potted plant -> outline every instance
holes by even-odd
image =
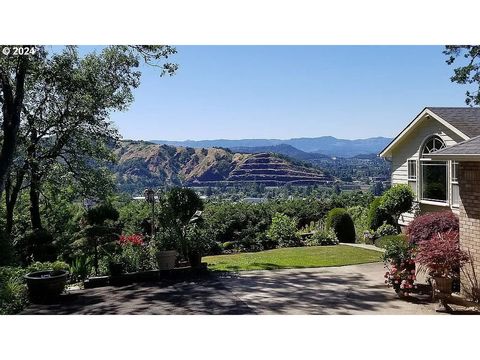
[[[451,295],[453,280],[458,278],[460,269],[469,259],[468,254],[460,249],[459,240],[459,235],[458,231],[450,230],[450,231],[433,235],[431,239],[419,242],[417,250],[416,259],[417,263],[427,269],[428,275],[434,279],[437,290],[443,295]]]
[[[156,234],[155,241],[156,252],[155,255],[157,261],[158,269],[161,270],[170,270],[174,268],[178,253],[176,249],[177,247],[178,233],[177,235],[173,229],[164,228],[164,230]]]
[[[50,269],[48,270],[37,271],[26,274],[24,277],[26,281],[30,296],[32,300],[51,299],[56,297],[64,291],[68,275],[68,271],[61,269],[57,270]]]
[[[401,297],[409,295],[415,287],[414,283],[416,279],[415,262],[413,259],[412,249],[408,242],[400,238],[396,239],[393,239],[385,245],[385,252],[383,258],[387,270],[384,276],[386,284],[394,288],[397,294]]]

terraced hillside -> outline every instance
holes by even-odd
[[[249,154],[237,153],[221,148],[197,149],[154,144],[142,141],[123,141],[115,151],[118,158],[118,163],[113,169],[116,174],[116,181],[121,190],[131,193],[138,193],[146,187],[160,187],[166,185],[202,186],[211,185],[233,185],[239,183],[259,183],[269,186],[277,186],[286,184],[299,185],[307,185],[330,182],[332,179],[320,170],[312,167],[307,167],[286,157],[270,153]]]

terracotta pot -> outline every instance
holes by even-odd
[[[159,251],[156,253],[156,257],[159,270],[170,270],[174,268],[175,266],[175,261],[177,256],[177,252],[174,250],[171,250],[167,251]]]
[[[453,285],[453,279],[444,277],[436,277],[434,278],[437,290],[442,294],[449,295],[452,293]]]

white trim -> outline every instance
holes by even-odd
[[[465,140],[471,139],[468,136],[440,117],[427,108],[425,108],[407,127],[403,129],[401,133],[378,155],[384,158],[388,156],[392,149],[394,147],[409,133],[417,126],[420,121],[424,119],[426,115],[428,115],[439,122],[446,127],[461,137]]]
[[[434,201],[428,200],[420,200],[419,202],[422,204],[438,206],[445,207],[450,207],[450,204],[447,202]]]

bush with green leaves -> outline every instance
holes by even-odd
[[[377,237],[381,237],[391,235],[397,235],[398,233],[397,228],[394,226],[385,222],[376,230],[376,232],[375,233]]]
[[[375,231],[385,222],[394,226],[395,222],[391,215],[388,214],[385,209],[381,206],[382,202],[382,198],[377,196],[372,202],[369,207],[367,217],[367,223],[368,229]]]
[[[270,227],[267,232],[267,236],[272,242],[276,243],[280,247],[293,247],[301,245],[297,233],[296,220],[291,218],[286,215],[280,213],[276,213],[272,219],[272,223]]]
[[[415,196],[412,189],[409,185],[403,184],[396,184],[389,189],[382,195],[381,199],[381,207],[387,214],[391,215],[394,219],[396,225],[401,214],[410,210],[412,207]]]
[[[306,246],[317,246],[336,245],[338,244],[338,240],[333,230],[331,229],[329,230],[320,230],[313,233],[313,235],[306,240],[305,243]]]
[[[26,269],[17,267],[0,267],[0,315],[9,315],[18,313],[23,310],[28,303],[28,295],[27,288],[23,279],[23,276],[27,273]]]
[[[335,233],[336,237],[339,242],[351,243],[355,243],[356,236],[354,224],[352,219],[346,209],[340,208],[334,208],[328,212],[326,219],[325,226],[327,230],[332,229]]]
[[[380,237],[375,240],[375,246],[386,249],[385,248],[391,243],[398,243],[403,244],[408,242],[408,239],[406,235],[402,234],[397,234],[399,235],[388,235]]]

